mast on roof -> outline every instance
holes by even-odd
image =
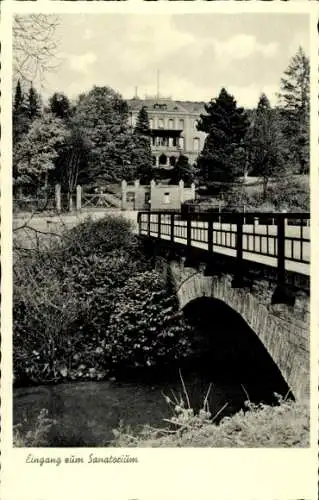
[[[160,73],[158,69],[157,71],[157,92],[156,97],[158,102],[159,100],[160,94],[159,87],[160,77]]]

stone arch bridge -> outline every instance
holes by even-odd
[[[144,219],[139,217],[139,234],[152,249],[161,262],[173,283],[181,309],[194,300],[203,297],[209,297],[220,300],[240,315],[257,336],[262,343],[281,373],[296,399],[309,399],[309,369],[310,358],[309,341],[310,337],[309,326],[309,290],[308,241],[305,236],[307,231],[303,228],[300,230],[301,238],[293,240],[296,229],[286,228],[282,218],[279,222],[276,233],[273,227],[267,228],[267,235],[274,234],[272,243],[278,250],[269,257],[269,241],[267,245],[267,255],[253,254],[254,263],[245,248],[244,234],[245,225],[237,226],[237,234],[229,229],[230,224],[216,226],[216,232],[226,231],[232,235],[223,248],[222,239],[218,240],[214,234],[215,223],[211,224],[211,229],[202,222],[197,226],[198,237],[194,231],[193,221],[182,222],[179,217],[175,228],[174,216],[158,215],[158,223],[154,222],[154,214],[147,214]],[[284,238],[280,243],[280,235],[286,235],[291,247],[299,245],[299,254],[296,258],[296,249],[287,254],[288,245]],[[262,234],[263,229],[247,228],[253,231],[253,238]],[[235,245],[230,244],[234,235]],[[251,233],[247,233],[247,239],[251,237]],[[170,219],[165,224],[165,218]],[[219,246],[212,246],[217,242]]]

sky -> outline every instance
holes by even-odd
[[[256,106],[260,93],[265,92],[273,105],[276,104],[276,93],[279,89],[280,79],[300,44],[309,55],[309,16],[301,14],[206,14],[165,15],[131,14],[63,14],[57,33],[59,44],[59,66],[56,71],[46,75],[46,81],[43,94],[48,96],[57,91],[64,91],[71,99],[95,86],[107,85],[121,93],[124,98],[134,97],[136,86],[139,97],[156,94],[158,69],[160,95],[180,100],[196,100],[207,101],[217,96],[222,86],[234,95],[239,105],[249,107]]]

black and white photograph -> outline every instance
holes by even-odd
[[[308,14],[263,13],[231,14],[61,14],[18,14],[13,20],[12,136],[13,300],[13,447],[181,448],[307,448],[310,444],[310,55]]]

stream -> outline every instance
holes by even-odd
[[[208,399],[210,412],[215,415],[227,404],[216,420],[217,423],[224,416],[233,414],[242,409],[247,398],[255,402],[274,403],[273,392],[286,395],[288,388],[278,369],[257,337],[240,316],[222,302],[214,299],[199,299],[186,306],[184,312],[196,328],[196,341],[198,348],[192,357],[167,368],[160,368],[152,374],[145,372],[127,380],[117,381],[81,382],[14,388],[14,424],[20,423],[23,432],[34,428],[36,419],[42,409],[47,409],[49,418],[56,420],[48,436],[46,446],[53,447],[95,447],[108,446],[114,436],[112,430],[119,427],[121,420],[125,426],[130,426],[133,432],[138,432],[144,424],[149,424],[157,428],[169,426],[165,420],[173,415],[173,409],[166,401],[164,395],[173,399],[173,393],[178,397],[183,392],[179,372],[180,368],[191,405],[196,411],[201,408],[210,384],[211,388]]]

